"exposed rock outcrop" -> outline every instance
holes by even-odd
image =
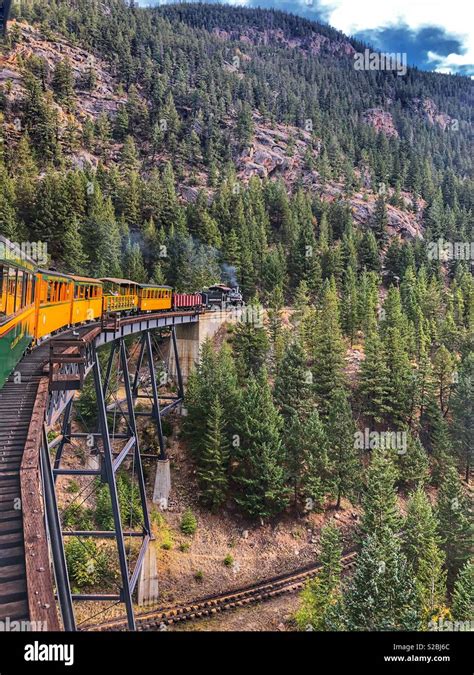
[[[398,132],[394,125],[391,113],[380,108],[371,108],[364,112],[362,118],[363,122],[373,127],[377,132],[382,133],[389,137],[399,137]]]

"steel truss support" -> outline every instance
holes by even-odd
[[[113,600],[125,603],[129,630],[135,630],[135,623],[132,598],[151,536],[151,528],[147,504],[144,475],[137,431],[129,363],[124,338],[113,342],[103,378],[97,350],[94,346],[92,372],[97,405],[98,431],[91,433],[72,433],[71,426],[74,398],[70,400],[64,409],[61,433],[58,439],[49,444],[45,426],[41,457],[45,492],[46,513],[57,586],[57,592],[65,630],[75,630],[73,600]],[[64,537],[80,537],[112,538],[116,540],[121,579],[121,586],[118,594],[71,594],[64,548]],[[113,531],[62,531],[54,484],[59,476],[98,476],[109,488],[113,519]],[[121,517],[116,478],[116,473],[127,457],[133,457],[134,473],[138,485],[143,523],[142,531],[124,531]],[[125,423],[125,433],[111,434],[108,423],[106,401],[113,370],[114,360],[118,356],[126,397],[126,405],[122,413]],[[60,465],[65,447],[75,439],[93,438],[100,450],[100,469],[70,469]],[[129,537],[143,539],[133,571],[129,570],[125,541]],[[51,447],[57,448],[52,468],[50,458]],[[123,441],[123,448],[118,451],[113,447],[117,441]]]
[[[169,412],[183,402],[184,396],[184,391],[175,326],[171,327],[170,348],[173,349],[177,375],[177,394],[160,394],[157,381],[156,370],[153,355],[153,344],[150,330],[144,331],[140,342],[140,349],[133,381],[132,389],[133,399],[148,399],[152,404],[152,412],[139,411],[134,414],[138,417],[151,417],[155,423],[160,451],[158,459],[166,460],[167,456],[162,426],[162,418]],[[149,376],[151,392],[140,394],[140,372],[144,366],[145,362]],[[160,401],[167,401],[166,405],[162,406]]]
[[[147,415],[155,422],[160,449],[159,460],[167,459],[162,427],[162,416],[182,402],[184,392],[175,329],[174,325],[171,330],[170,348],[174,350],[177,374],[177,395],[160,395],[153,356],[153,343],[149,328],[142,332],[138,359],[133,373],[130,372],[130,361],[123,336],[113,340],[103,376],[95,343],[88,346],[89,361],[85,372],[92,372],[97,406],[98,430],[90,433],[73,431],[71,421],[73,416],[74,394],[65,400],[60,434],[52,442],[48,441],[48,428],[45,423],[41,452],[42,472],[45,494],[46,516],[56,580],[57,592],[64,628],[70,632],[76,629],[73,607],[73,601],[84,600],[120,601],[125,604],[129,630],[135,630],[132,596],[136,587],[151,537],[151,529],[136,419],[138,414]],[[121,579],[121,585],[118,594],[71,594],[64,545],[64,537],[116,539]],[[113,529],[109,531],[95,530],[62,530],[55,486],[58,476],[82,476],[99,477],[102,483],[107,484],[110,494],[113,519]],[[127,458],[133,460],[134,473],[138,486],[143,523],[141,531],[124,530],[121,517],[116,478],[116,473]],[[95,447],[99,450],[100,467],[96,468],[73,469],[61,464],[66,446],[77,440],[92,439]],[[115,360],[122,376],[126,399],[112,407],[118,411],[125,424],[117,433],[111,434],[108,422],[108,408],[106,403],[113,373]],[[142,539],[136,563],[132,571],[129,567],[125,542],[125,538]],[[140,371],[146,367],[151,389],[147,396],[140,394]],[[151,412],[139,413],[135,411],[136,400],[148,398],[153,406]],[[58,374],[67,373],[68,364],[59,369]],[[54,460],[50,459],[52,448],[56,449]],[[61,396],[67,392],[58,391],[56,396]],[[160,400],[166,400],[166,405],[161,407]],[[116,448],[120,441],[121,449]]]

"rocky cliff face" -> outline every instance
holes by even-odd
[[[125,94],[119,94],[118,83],[111,73],[108,64],[93,54],[56,36],[51,39],[47,39],[35,28],[25,23],[11,23],[20,27],[21,42],[15,45],[7,55],[0,54],[0,85],[9,82],[10,97],[11,101],[23,94],[24,89],[22,85],[22,62],[33,56],[42,59],[46,66],[46,76],[52,72],[59,61],[68,58],[74,73],[76,93],[78,101],[77,116],[83,120],[87,118],[93,119],[102,113],[114,114],[119,106],[126,101]],[[94,69],[96,77],[96,85],[93,92],[86,91],[81,86],[81,82],[90,67]]]
[[[399,136],[398,132],[394,125],[393,118],[391,113],[380,108],[367,109],[363,115],[362,120],[365,124],[372,126],[377,132],[382,133],[389,137],[394,137],[398,138]]]
[[[446,130],[454,121],[448,114],[439,111],[433,100],[429,98],[419,99],[421,98],[413,98],[410,104],[410,106],[414,112],[420,116],[430,124],[433,125],[438,125],[442,130]]]
[[[311,36],[303,38],[288,38],[282,29],[266,30],[260,31],[252,29],[236,32],[231,32],[215,28],[212,33],[220,39],[225,40],[237,40],[245,44],[261,44],[268,45],[273,43],[293,49],[299,49],[314,56],[319,55],[323,49],[333,54],[351,56],[356,52],[353,46],[349,41],[343,39],[339,40],[331,40],[327,37],[318,33],[312,33]]]
[[[55,103],[58,114],[60,136],[72,121],[80,131],[87,120],[95,120],[104,113],[113,119],[119,107],[127,102],[127,95],[123,91],[108,64],[93,54],[57,36],[47,38],[36,28],[21,22],[20,27],[21,41],[6,55],[0,55],[0,80],[7,102],[5,122],[6,133],[15,136],[15,115],[16,101],[24,95],[22,63],[30,57],[34,56],[44,61],[47,81],[59,60],[68,58],[74,72],[76,100],[73,112],[68,112]],[[253,176],[271,180],[283,180],[291,192],[297,184],[329,201],[343,199],[350,204],[355,222],[363,226],[370,222],[376,199],[376,187],[363,169],[354,169],[362,188],[351,195],[346,194],[343,183],[337,180],[323,181],[317,170],[308,167],[318,161],[322,143],[308,131],[288,125],[267,122],[256,111],[253,116],[254,132],[252,141],[245,150],[236,153],[235,162],[237,177],[245,184]],[[332,42],[324,36],[315,34],[307,39],[287,39],[282,31],[249,32],[240,36],[240,42],[261,40],[283,42],[291,49],[300,49],[316,54],[325,49],[350,55],[352,47],[347,41]],[[418,202],[416,215],[411,209],[414,200],[410,194],[406,193],[401,195],[406,207],[403,209],[388,205],[389,230],[392,234],[409,238],[421,236],[423,203]],[[184,201],[194,201],[200,189],[205,189],[212,200],[212,191],[208,188],[207,174],[204,167],[192,166],[193,180],[188,182],[186,170],[180,185],[180,194]],[[383,109],[374,108],[366,111],[363,120],[379,132],[394,137],[398,136],[391,114]],[[425,116],[429,123],[448,124],[447,117],[437,111],[432,102],[415,99],[412,104],[417,113]],[[92,152],[79,147],[68,158],[72,166],[97,165],[100,157]],[[145,146],[141,149],[144,172],[160,166],[171,157],[159,152],[152,160]],[[91,65],[97,80],[92,92],[87,90],[81,84]],[[106,160],[112,164],[119,154],[121,145],[110,141]],[[231,33],[215,30],[220,39],[235,39]],[[238,58],[248,59],[243,46]],[[230,63],[225,66],[232,70],[235,66]],[[230,127],[235,123],[229,120]]]

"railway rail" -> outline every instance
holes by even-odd
[[[149,611],[136,614],[137,631],[153,631],[161,629],[166,626],[215,616],[219,613],[272,599],[281,595],[300,591],[308,581],[316,576],[321,568],[321,564],[316,564],[251,585],[223,594],[204,597],[194,602],[167,608],[159,608]],[[102,623],[85,625],[82,630],[91,631],[119,631],[126,630],[127,624],[125,617],[119,617]],[[342,557],[343,572],[348,573],[355,564],[357,551],[351,550]]]

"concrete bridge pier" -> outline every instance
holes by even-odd
[[[190,374],[193,369],[199,362],[201,346],[206,339],[214,336],[225,322],[235,322],[236,318],[236,312],[232,311],[220,310],[206,312],[201,315],[198,322],[176,326],[176,337],[180,364],[183,382],[185,386]],[[177,375],[176,363],[173,350],[170,350],[169,371],[172,378],[176,381]]]
[[[156,471],[154,489],[152,502],[158,504],[161,510],[167,510],[168,506],[168,501],[171,488],[170,460],[168,458],[163,460],[159,459],[156,463]]]
[[[152,540],[148,546],[144,558],[139,577],[138,586],[138,605],[150,605],[156,603],[159,598],[159,584],[155,546]]]

